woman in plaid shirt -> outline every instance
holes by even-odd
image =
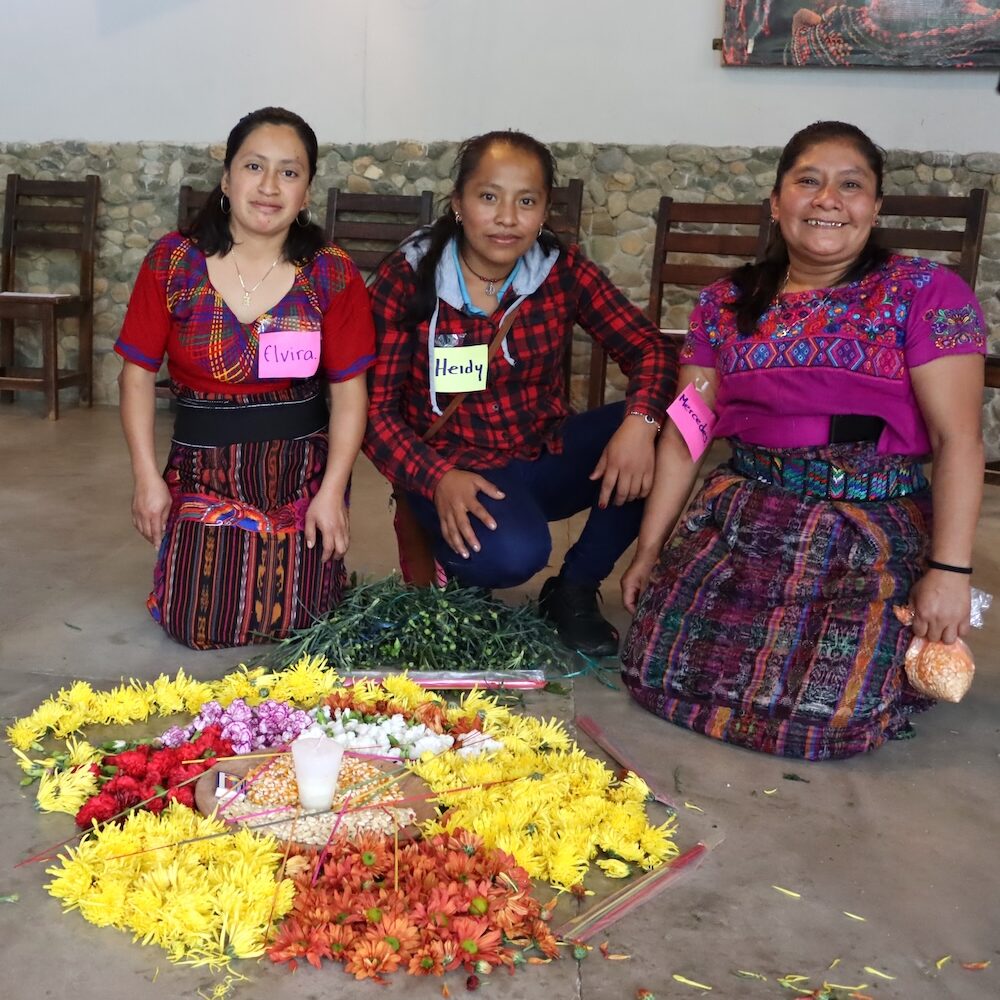
[[[545,223],[555,173],[551,151],[529,135],[497,131],[468,140],[459,150],[455,185],[448,209],[431,227],[416,234],[382,264],[371,288],[378,357],[370,381],[370,421],[363,448],[404,497],[433,544],[434,555],[447,574],[470,586],[505,588],[521,584],[546,566],[552,549],[548,523],[590,508],[589,519],[558,574],[545,582],[539,602],[567,645],[595,656],[617,653],[618,634],[597,610],[597,589],[635,537],[652,478],[655,440],[674,386],[677,356],[671,344],[576,246],[563,247]],[[562,364],[576,323],[599,341],[629,379],[626,401],[576,415],[569,409]],[[432,437],[425,437],[457,391],[469,393]],[[493,351],[488,348],[512,312],[514,321]]]

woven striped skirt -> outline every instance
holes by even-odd
[[[164,477],[172,496],[172,507],[154,571],[154,587],[147,604],[152,615],[175,640],[197,649],[229,647],[281,639],[291,630],[310,624],[339,602],[346,578],[343,563],[334,559],[322,564],[322,544],[307,549],[303,531],[307,507],[321,484],[326,465],[328,442],[325,430],[292,440],[270,440],[211,447],[172,443]]]
[[[933,704],[910,688],[902,668],[909,635],[892,614],[892,604],[906,603],[910,587],[919,578],[930,529],[930,495],[918,467],[895,456],[876,455],[874,444],[847,444],[807,450],[743,453],[740,472],[730,462],[711,473],[664,549],[625,641],[622,676],[633,697],[649,711],[698,732],[759,751],[807,759],[841,758],[876,748],[888,738],[909,734],[908,716]],[[884,482],[899,484],[885,500],[829,500],[830,485],[846,480],[882,491]],[[784,480],[771,481],[770,469],[784,470]]]

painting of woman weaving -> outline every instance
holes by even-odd
[[[934,68],[979,68],[1000,66],[1000,0],[725,0],[723,59],[724,65],[781,65],[790,66]]]

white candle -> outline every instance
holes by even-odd
[[[291,747],[300,805],[307,810],[326,810],[330,809],[336,789],[344,748],[336,741],[324,735],[301,736],[292,742]]]

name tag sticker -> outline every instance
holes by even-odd
[[[485,390],[487,383],[489,344],[462,347],[436,348],[433,355],[432,374],[435,391],[446,393],[473,392]]]
[[[258,377],[263,378],[303,378],[313,376],[317,371],[320,363],[321,337],[320,329],[300,330],[272,330],[259,333],[258,352]]]
[[[668,407],[667,413],[679,430],[694,460],[699,459],[711,441],[713,428],[717,420],[716,416],[708,406],[692,383],[687,386]]]

